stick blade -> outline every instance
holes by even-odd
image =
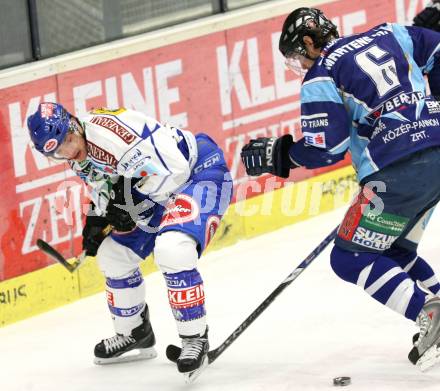
[[[70,272],[72,273],[80,266],[81,262],[78,258],[74,258],[74,261],[71,263],[67,262],[65,258],[56,250],[50,245],[48,243],[41,239],[37,239],[36,243],[38,248],[46,254],[48,255],[62,265]]]

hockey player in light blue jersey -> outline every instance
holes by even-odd
[[[94,213],[89,213],[83,232],[83,247],[89,255],[97,255],[98,264],[106,279],[106,296],[116,335],[101,341],[95,348],[95,363],[103,364],[155,357],[155,339],[145,298],[145,284],[138,264],[151,253],[166,282],[169,301],[182,342],[182,349],[176,366],[190,382],[206,362],[209,348],[203,282],[197,267],[197,261],[212,238],[231,199],[232,181],[221,148],[207,135],[202,133],[195,135],[188,131],[165,125],[140,112],[122,108],[116,110],[96,109],[79,119],[69,113],[59,104],[47,102],[39,105],[37,111],[28,118],[30,137],[38,151],[49,157],[66,160],[74,172],[90,186]],[[114,229],[105,239],[102,231],[109,223]]]
[[[393,24],[383,24],[363,33],[339,38],[336,26],[319,10],[312,8],[299,8],[291,13],[284,22],[279,47],[289,68],[304,75],[301,91],[301,121],[303,138],[295,144],[290,135],[252,140],[243,148],[242,159],[249,175],[268,173],[287,178],[290,170],[299,167],[314,168],[330,165],[342,160],[349,150],[361,189],[340,225],[331,256],[331,265],[336,274],[344,280],[358,285],[376,300],[419,324],[420,332],[409,355],[410,361],[424,370],[440,361],[440,299],[437,295],[440,285],[430,265],[417,254],[417,247],[433,209],[440,199],[440,104],[434,96],[440,96],[440,34],[423,28]],[[431,95],[426,92],[425,75],[428,79]]]

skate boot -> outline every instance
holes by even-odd
[[[177,360],[178,371],[184,374],[186,382],[191,383],[208,364],[208,357],[207,357],[209,349],[208,334],[208,330],[207,328],[203,336],[197,335],[189,337],[182,337],[182,349],[180,355]]]
[[[149,318],[148,306],[146,306],[142,314],[143,322],[141,325],[133,329],[130,336],[126,336],[119,334],[103,340],[95,346],[94,352],[95,356],[94,363],[99,365],[148,359],[155,358],[157,353],[154,347],[155,343],[155,337]]]
[[[432,297],[426,302],[417,318],[416,323],[420,328],[420,332],[418,338],[414,343],[414,347],[410,352],[408,356],[409,360],[423,371],[427,370],[437,363],[440,363],[440,297]]]

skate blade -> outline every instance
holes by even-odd
[[[157,357],[157,353],[154,347],[149,347],[151,348],[147,348],[137,349],[129,352],[127,354],[116,357],[108,358],[103,358],[95,357],[94,362],[97,365],[104,365],[121,363],[135,361],[151,359]],[[132,353],[135,352],[135,354]]]
[[[205,359],[199,368],[195,370],[184,374],[185,383],[187,384],[191,384],[199,377],[202,372],[208,365],[208,360],[206,356]]]
[[[427,350],[418,360],[416,364],[421,371],[424,372],[428,371],[431,368],[436,364],[440,363],[440,347],[436,344]]]

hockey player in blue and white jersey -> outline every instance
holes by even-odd
[[[100,267],[106,279],[106,295],[116,334],[98,343],[95,348],[95,363],[102,364],[155,357],[155,338],[149,319],[148,307],[145,301],[145,285],[138,264],[153,251],[156,263],[163,274],[168,288],[168,297],[182,342],[182,351],[177,363],[178,370],[188,377],[193,375],[203,364],[207,364],[208,340],[203,282],[195,264],[217,229],[231,198],[232,182],[222,151],[207,134],[194,135],[188,131],[165,125],[139,112],[122,108],[117,110],[97,109],[80,119],[67,112],[61,105],[53,103],[41,103],[36,112],[27,119],[30,135],[36,149],[48,157],[67,160],[73,170],[90,186],[93,210],[88,214],[83,232],[83,246],[88,255],[96,255]],[[104,238],[102,231],[110,223],[113,227],[111,234]]]
[[[304,75],[301,91],[301,121],[303,138],[295,144],[290,135],[252,140],[243,148],[242,158],[248,174],[257,176],[267,172],[287,179],[290,170],[299,167],[315,168],[331,165],[343,159],[347,151],[351,152],[352,163],[356,171],[361,190],[341,223],[331,256],[331,265],[335,273],[344,280],[358,285],[376,300],[420,325],[420,332],[408,357],[423,370],[440,361],[440,299],[437,295],[440,285],[431,267],[417,253],[418,244],[434,207],[440,198],[440,103],[433,96],[440,96],[440,34],[423,28],[393,24],[383,24],[363,33],[340,38],[336,27],[320,10],[312,8],[299,8],[292,12],[284,22],[279,47],[288,67]],[[427,94],[424,76],[427,76],[432,96]]]

